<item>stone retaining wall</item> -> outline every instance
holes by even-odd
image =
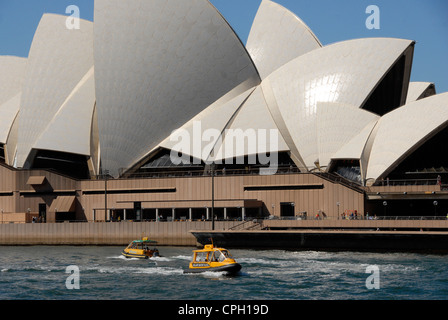
[[[183,222],[118,222],[96,223],[50,223],[4,224],[0,225],[0,245],[121,245],[126,245],[133,240],[145,237],[158,241],[159,245],[176,246],[196,246],[196,238],[188,231],[193,230],[211,230],[212,224],[210,221],[185,221]],[[217,221],[215,224],[215,230],[226,230],[242,222],[236,221]]]

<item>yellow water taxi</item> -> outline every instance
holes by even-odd
[[[219,272],[224,271],[228,273],[234,274],[241,270],[241,265],[235,261],[227,249],[215,247],[212,243],[211,245],[205,245],[203,249],[193,251],[193,259],[190,263],[188,269],[184,270],[184,273],[199,273],[209,271],[217,271]]]
[[[158,242],[151,240],[147,238],[143,238],[142,240],[135,240],[130,243],[127,248],[126,248],[122,251],[122,255],[126,257],[127,258],[136,258],[147,259],[151,257],[154,257],[159,256],[159,252],[157,248],[155,248],[151,249],[150,246],[155,244]]]

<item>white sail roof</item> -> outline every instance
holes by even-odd
[[[252,27],[246,46],[250,54],[256,65],[262,79],[266,78],[270,74],[286,63],[297,57],[322,46],[318,39],[305,23],[293,13],[279,4],[269,0],[263,0],[260,6]]]
[[[221,144],[216,146],[214,150],[214,155],[210,158],[215,161],[228,162],[236,158],[253,155],[264,155],[274,153],[289,151],[289,148],[283,138],[277,127],[267,106],[261,86],[259,85],[243,104],[225,130],[222,137]]]
[[[426,82],[410,82],[407,97],[406,103],[408,103],[436,94],[434,83]]]
[[[25,58],[10,56],[0,56],[0,125],[0,144],[6,144],[13,123],[16,118],[20,108],[21,95],[25,74],[27,59]]]
[[[25,76],[25,72],[27,63],[27,59],[26,58],[11,56],[0,56],[0,106],[4,103],[8,101],[22,91],[22,88]]]
[[[398,58],[414,43],[410,40],[378,38],[371,38],[346,41],[330,45],[310,52],[291,61],[270,75],[264,82],[264,86],[269,86],[276,101],[274,120],[278,123],[284,123],[295,146],[303,160],[302,166],[312,169],[319,163],[319,150],[318,143],[321,132],[317,130],[318,118],[318,104],[323,103],[350,106],[355,110],[360,108]],[[350,107],[345,107],[345,117],[350,118]],[[268,106],[273,109],[272,103]],[[383,50],[377,50],[380,46]]]
[[[34,144],[35,149],[49,150],[90,156],[91,152],[90,142],[92,123],[92,116],[95,103],[94,68],[92,67],[80,82],[55,114],[47,126]]]
[[[384,178],[404,159],[431,137],[441,130],[448,126],[448,93],[444,93],[413,102],[407,105],[397,109],[385,115],[380,119],[368,162],[367,179],[375,179]]]
[[[141,0],[96,0],[95,5],[95,73],[97,104],[102,163],[104,169],[117,176],[120,170],[130,168],[174,131],[234,88],[245,82],[246,90],[258,84],[260,80],[252,61],[240,40],[219,12],[206,0],[157,0],[153,1]]]
[[[30,50],[24,83],[19,117],[18,138],[18,148],[17,167],[29,167],[32,161],[29,157],[37,140],[48,126],[54,116],[81,80],[93,66],[93,23],[85,20],[80,20],[80,29],[71,30],[66,27],[66,16],[50,14],[44,14],[39,24]],[[76,120],[80,117],[78,112],[73,112],[71,116]]]

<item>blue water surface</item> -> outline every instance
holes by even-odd
[[[243,267],[237,276],[229,276],[223,273],[209,272],[202,274],[184,274],[182,270],[187,267],[194,247],[158,247],[162,256],[147,260],[127,259],[120,255],[122,247],[98,247],[46,246],[12,247],[0,247],[0,300],[208,300],[446,300],[448,296],[448,255],[401,253],[324,252],[312,251],[254,250],[230,250],[234,257]],[[73,266],[79,270],[78,283],[74,279]]]

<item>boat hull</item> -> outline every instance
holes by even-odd
[[[184,270],[184,273],[195,273],[214,272],[226,272],[230,274],[234,274],[240,271],[241,269],[241,265],[237,263],[233,263],[235,264],[230,264],[222,266],[214,267],[209,267],[191,268]]]
[[[127,258],[133,258],[146,259],[150,258],[154,256],[158,256],[158,254],[157,252],[145,254],[132,253],[130,252],[122,251],[122,255]]]

